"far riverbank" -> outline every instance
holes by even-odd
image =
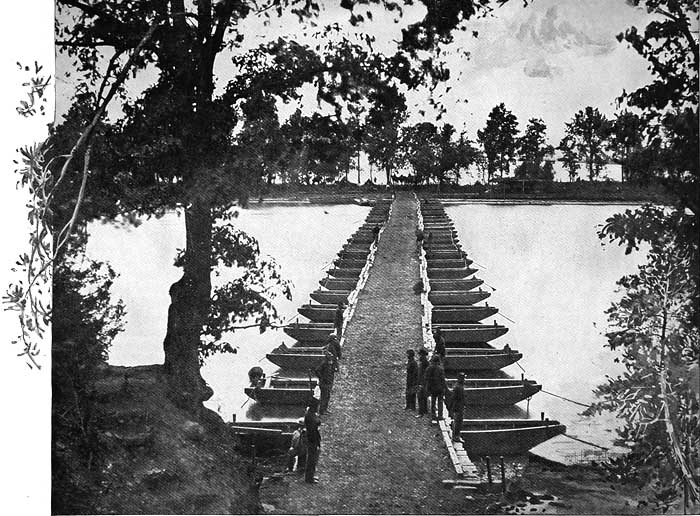
[[[635,205],[647,203],[662,204],[672,204],[673,200],[660,185],[650,185],[646,186],[610,181],[600,182],[578,181],[570,183],[523,183],[515,181],[506,184],[484,185],[478,183],[473,185],[384,185],[368,184],[360,185],[345,182],[323,185],[276,184],[263,186],[259,192],[250,195],[249,205],[261,204],[342,204],[357,203],[383,196],[389,191],[400,190],[416,191],[419,195],[433,197],[447,203],[459,202],[513,204],[626,204]]]

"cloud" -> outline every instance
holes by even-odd
[[[544,50],[550,53],[558,53],[572,51],[580,55],[604,55],[614,51],[615,41],[612,33],[604,30],[597,26],[586,23],[570,9],[561,9],[558,4],[547,8],[545,12],[532,11],[525,21],[516,26],[515,37],[521,45],[529,46]],[[575,27],[574,22],[580,25]]]
[[[530,60],[524,64],[523,70],[526,76],[534,78],[552,78],[557,70],[557,67],[551,65],[542,57]]]

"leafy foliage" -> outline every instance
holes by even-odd
[[[451,124],[445,124],[438,128],[430,122],[423,122],[405,129],[402,136],[402,146],[406,162],[413,168],[416,183],[426,183],[434,179],[439,185],[458,181],[461,171],[472,163],[475,158],[476,151],[462,133],[455,141],[455,129]]]
[[[668,208],[647,206],[610,217],[598,235],[602,238],[625,245],[627,254],[644,242],[649,245],[647,263],[641,266],[638,273],[621,279],[622,299],[607,311],[614,329],[608,334],[608,347],[620,350],[626,373],[598,387],[597,393],[602,399],[591,410],[615,410],[624,420],[621,436],[632,452],[606,467],[612,475],[647,486],[648,500],[664,511],[677,502],[684,487],[696,504],[700,499],[697,477],[700,426],[698,415],[700,404],[698,365],[700,358],[700,319],[698,225],[698,46],[697,35],[698,7],[696,2],[681,0],[634,0],[631,4],[642,5],[657,17],[641,32],[634,26],[618,36],[648,61],[655,80],[631,93],[624,93],[620,100],[641,110],[640,116],[624,114],[615,121],[613,141],[618,159],[627,165],[637,179],[664,183],[677,199],[676,205]],[[639,124],[643,127],[641,149]]]
[[[364,149],[368,156],[369,161],[385,171],[387,184],[392,184],[392,172],[402,163],[401,138],[401,127],[407,118],[405,96],[395,88],[387,88],[387,89],[370,93],[369,101],[373,102],[366,119]]]
[[[573,160],[585,164],[588,171],[588,178],[591,182],[597,178],[608,160],[607,151],[609,138],[611,130],[611,125],[607,118],[596,109],[589,106],[575,114],[571,122],[567,123],[564,137],[559,146],[567,160]]]
[[[101,467],[97,434],[98,420],[94,405],[95,385],[114,337],[122,330],[122,319],[125,312],[122,302],[111,300],[110,289],[116,275],[108,264],[84,258],[86,235],[80,231],[69,242],[64,251],[54,263],[53,271],[52,352],[52,510],[58,513],[93,512],[95,502],[93,486],[85,485],[84,478],[92,478]]]
[[[621,236],[632,246],[641,240],[650,244],[648,262],[641,266],[637,274],[624,277],[618,282],[623,291],[623,297],[607,311],[612,329],[607,335],[609,348],[620,351],[625,373],[598,387],[595,393],[604,400],[593,405],[589,413],[601,410],[614,410],[625,423],[619,435],[632,452],[625,460],[628,465],[627,478],[643,484],[657,482],[656,493],[671,489],[678,495],[678,486],[688,471],[694,471],[700,435],[700,399],[697,383],[700,354],[700,333],[698,329],[698,243],[678,238],[675,225],[667,220],[661,209],[648,206],[631,217],[619,216],[609,219],[607,225],[601,229],[600,236],[616,240]],[[689,224],[687,216],[676,212],[676,223]],[[633,228],[629,220],[636,221]]]
[[[17,356],[24,357],[30,369],[41,369],[38,359],[40,352],[40,343],[46,334],[51,316],[51,307],[47,299],[50,294],[51,280],[51,265],[54,255],[51,244],[51,235],[48,221],[49,203],[53,193],[51,177],[48,167],[46,153],[47,147],[44,141],[18,149],[19,159],[13,162],[18,167],[15,171],[19,176],[16,188],[28,190],[29,198],[27,205],[27,218],[30,224],[29,247],[28,252],[21,253],[11,272],[19,274],[22,278],[9,284],[3,298],[5,309],[17,312],[20,326],[20,334],[13,344],[21,343],[23,349]],[[22,85],[28,89],[26,101],[20,101],[17,111],[21,116],[30,117],[39,114],[46,115],[42,104],[38,113],[35,108],[39,98],[45,101],[44,93],[50,84],[50,78],[39,75],[43,68],[35,62],[33,69],[18,62],[18,67],[28,73],[30,78]]]
[[[280,276],[279,268],[274,259],[261,256],[258,243],[253,237],[234,227],[228,214],[222,214],[223,222],[214,226],[212,236],[211,270],[217,276],[221,276],[224,270],[236,271],[236,278],[214,287],[208,319],[203,329],[199,349],[200,361],[219,352],[236,353],[235,348],[223,340],[224,334],[236,330],[239,323],[249,321],[252,317],[262,333],[278,319],[278,313],[273,300],[281,294],[288,299],[292,298],[291,284]],[[180,250],[175,262],[175,266],[183,266],[186,254]]]
[[[625,93],[622,98],[630,105],[644,109],[647,114],[657,115],[659,110],[670,108],[678,110],[693,105],[697,108],[698,90],[698,42],[697,38],[698,4],[693,0],[631,0],[631,4],[636,6],[643,5],[649,13],[656,15],[658,19],[652,20],[642,32],[633,26],[617,36],[618,41],[627,43],[650,64],[650,69],[655,78],[652,82],[630,93]]]
[[[488,117],[485,127],[477,132],[478,138],[482,145],[487,162],[488,182],[490,182],[494,173],[499,172],[502,177],[510,172],[510,163],[515,157],[518,146],[517,136],[518,132],[517,126],[518,124],[516,116],[501,103],[493,108]]]
[[[553,172],[552,165],[550,161],[545,162],[545,157],[551,155],[554,150],[552,146],[546,143],[546,124],[540,119],[534,118],[530,119],[523,135],[518,140],[518,154],[521,160],[521,164],[517,168],[515,172],[515,177],[522,179],[529,179],[553,181]]]

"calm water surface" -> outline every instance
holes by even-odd
[[[492,293],[488,301],[513,322],[501,316],[495,316],[498,322],[509,327],[509,332],[491,343],[500,348],[506,343],[524,353],[519,366],[513,365],[503,370],[511,376],[519,378],[525,369],[525,376],[542,384],[544,390],[586,404],[594,401],[593,388],[604,382],[606,374],[613,376],[622,372],[622,367],[614,362],[616,354],[605,348],[607,321],[605,311],[618,296],[615,283],[621,276],[635,272],[644,257],[643,252],[624,255],[624,248],[614,244],[601,245],[596,229],[610,216],[631,207],[611,205],[504,205],[475,204],[448,206],[446,210],[454,222],[463,247],[481,270],[476,274],[492,287],[483,287]],[[615,418],[612,414],[589,419],[578,416],[583,408],[540,391],[529,403],[529,417],[540,418],[540,412],[567,425],[568,434],[609,447],[614,438]],[[561,437],[552,441],[566,454],[581,447],[574,441]],[[518,405],[527,411],[527,402]]]
[[[117,365],[163,363],[162,343],[165,335],[169,302],[168,289],[181,275],[181,269],[172,266],[177,250],[185,245],[184,218],[171,213],[160,219],[145,220],[139,227],[119,227],[111,225],[92,224],[87,254],[95,258],[109,261],[120,276],[114,283],[113,293],[124,300],[127,310],[125,329],[114,341],[110,354],[110,363]],[[319,287],[318,282],[342,245],[364,220],[370,208],[353,205],[318,205],[268,206],[241,210],[235,225],[258,239],[262,253],[273,257],[279,264],[282,276],[293,283],[293,301],[278,296],[276,305],[282,320],[294,320],[299,305],[309,302],[308,294]],[[282,342],[290,344],[294,341],[281,330],[269,330],[262,334],[254,327],[227,335],[224,339],[239,349],[237,354],[224,354],[210,358],[202,370],[203,375],[216,394],[206,404],[228,421],[235,412],[238,420],[260,417],[260,412],[242,391],[248,383],[247,370],[257,364],[269,374],[279,369],[264,358],[265,354]]]
[[[482,269],[477,274],[495,289],[488,301],[514,322],[497,315],[497,320],[511,330],[493,343],[497,348],[507,343],[524,353],[520,364],[528,377],[539,381],[545,390],[586,404],[594,400],[591,390],[608,376],[617,374],[622,370],[614,361],[615,355],[604,348],[606,325],[605,311],[615,297],[615,281],[625,274],[634,273],[643,253],[628,255],[617,245],[602,246],[595,229],[611,215],[624,210],[627,206],[599,205],[469,205],[449,205],[446,210],[455,222],[463,247]],[[180,270],[172,265],[178,248],[184,247],[184,219],[174,214],[146,221],[137,228],[91,224],[88,252],[92,257],[109,261],[120,275],[114,284],[114,293],[125,301],[127,311],[125,331],[114,340],[109,362],[119,365],[162,363],[170,284],[180,278]],[[242,211],[235,223],[259,240],[262,252],[277,259],[284,277],[294,282],[294,300],[278,299],[277,306],[283,319],[295,318],[297,307],[306,302],[342,244],[364,220],[369,208],[352,205],[332,206],[264,206]],[[269,374],[277,370],[263,356],[282,341],[292,342],[280,329],[261,334],[253,329],[239,331],[226,339],[238,348],[238,354],[213,357],[203,368],[203,374],[216,393],[207,404],[229,421],[235,412],[238,420],[262,416],[242,392],[250,366],[259,365]],[[615,417],[580,418],[581,407],[540,392],[529,403],[529,417],[539,417],[540,412],[566,423],[571,434],[606,446],[614,437]],[[526,417],[528,406],[526,402],[493,416]],[[555,443],[562,453],[576,452],[576,442],[559,439]],[[515,364],[504,371],[519,378],[522,370]]]

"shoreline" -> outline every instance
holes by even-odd
[[[656,205],[668,205],[665,203],[646,200],[585,200],[557,198],[545,199],[501,198],[496,199],[478,198],[464,197],[466,198],[442,197],[436,196],[432,198],[447,205],[472,204],[503,205],[536,205],[540,206],[555,205],[605,205],[636,206],[650,203]],[[329,193],[327,199],[301,198],[264,198],[249,204],[248,209],[263,205],[312,205],[335,204],[358,204],[352,196],[344,197]]]

